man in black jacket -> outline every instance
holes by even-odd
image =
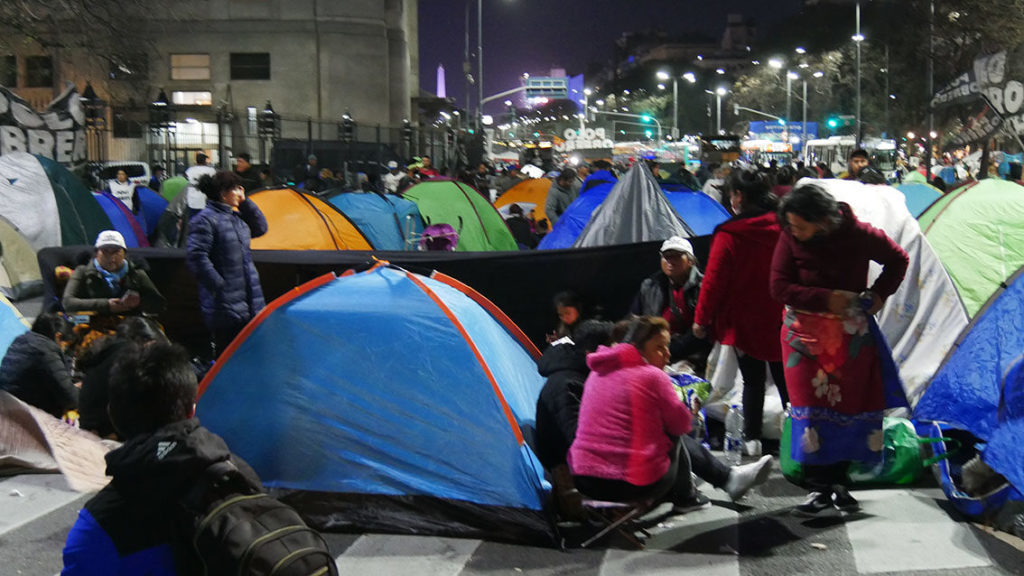
[[[169,576],[193,573],[187,556],[177,555],[171,544],[179,538],[178,502],[192,489],[208,467],[217,462],[231,460],[255,487],[260,485],[258,477],[242,460],[231,454],[223,440],[201,426],[194,416],[197,381],[187,352],[182,346],[165,343],[154,343],[142,348],[131,344],[121,352],[111,376],[108,404],[111,420],[125,444],[107,454],[107,473],[113,477],[111,483],[86,503],[68,536],[64,550],[64,576],[103,574]]]
[[[19,336],[11,343],[0,365],[0,389],[8,392],[21,400],[58,418],[78,406],[79,391],[73,384],[68,360],[62,352],[61,343],[71,338],[71,329],[59,315],[52,313],[44,313],[37,317],[30,331]]]

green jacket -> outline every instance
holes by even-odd
[[[65,287],[62,304],[67,313],[84,312],[94,312],[102,314],[110,314],[109,299],[122,297],[129,290],[137,292],[141,299],[140,306],[129,313],[134,314],[144,313],[157,314],[164,310],[166,301],[146,272],[128,260],[128,271],[121,281],[119,290],[112,290],[91,260],[88,264],[77,266]]]

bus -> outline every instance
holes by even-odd
[[[769,140],[759,139],[757,140],[744,140],[741,144],[744,157],[754,164],[760,166],[768,166],[773,160],[779,165],[785,165],[789,164],[793,161],[794,155],[791,145],[783,142]]]
[[[831,136],[826,139],[814,139],[807,141],[807,159],[809,164],[825,163],[834,174],[838,175],[847,169],[847,160],[849,155],[856,147],[856,139],[853,135]],[[872,165],[888,176],[896,169],[896,142],[891,139],[867,138],[862,142],[862,146],[868,153]]]
[[[700,159],[702,164],[706,165],[711,163],[722,164],[734,161],[739,159],[741,152],[740,136],[736,135],[725,134],[701,138]]]

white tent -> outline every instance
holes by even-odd
[[[62,245],[59,211],[50,181],[40,162],[30,155],[22,151],[0,155],[0,216],[4,217],[20,232],[36,251],[45,247]]]

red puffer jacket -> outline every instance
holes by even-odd
[[[769,291],[769,281],[771,262],[780,231],[776,215],[772,212],[751,216],[738,216],[718,226],[715,231],[701,291],[695,314],[695,323],[709,328],[711,338],[724,344],[736,347],[752,357],[767,361],[781,361],[781,349],[778,336],[782,321],[782,304],[771,298]]]

